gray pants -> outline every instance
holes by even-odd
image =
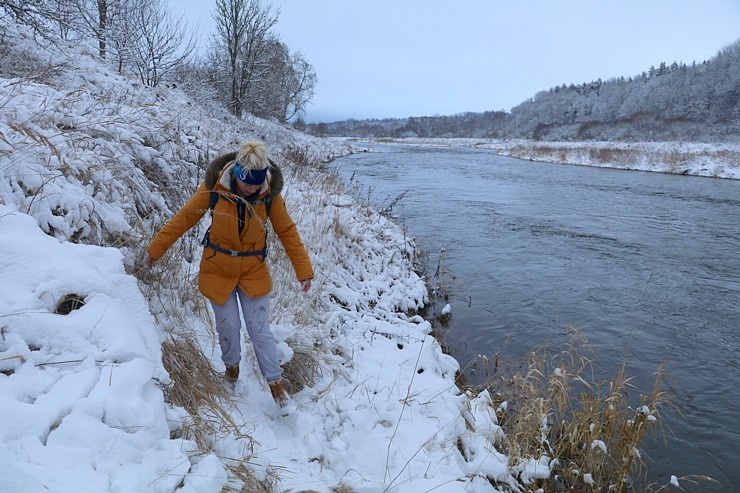
[[[216,324],[222,355],[222,359],[226,366],[231,366],[239,364],[241,359],[241,323],[239,313],[241,304],[241,310],[249,337],[250,337],[260,370],[269,383],[280,379],[283,371],[279,364],[275,340],[269,326],[269,295],[258,298],[249,298],[238,286],[223,306],[211,301],[214,312]]]

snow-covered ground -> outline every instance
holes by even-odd
[[[34,218],[6,204],[0,207],[0,316],[3,320],[0,350],[0,474],[3,492],[35,492],[171,491],[220,492],[228,483],[226,466],[241,462],[253,469],[258,478],[276,483],[282,489],[327,491],[342,484],[354,491],[495,491],[485,477],[507,479],[507,459],[493,448],[498,428],[486,395],[470,400],[456,389],[453,379],[458,366],[428,334],[431,326],[420,317],[403,313],[424,296],[424,284],[399,262],[388,261],[401,238],[395,226],[378,221],[365,227],[357,221],[348,238],[362,244],[363,258],[350,240],[342,246],[348,265],[324,276],[324,292],[344,301],[347,306],[326,306],[322,319],[335,365],[313,386],[293,395],[299,408],[286,418],[280,415],[248,352],[233,403],[227,406],[244,436],[228,435],[213,437],[213,449],[204,454],[190,437],[171,438],[187,421],[182,409],[167,406],[160,384],[171,382],[162,365],[163,328],[157,324],[134,277],[125,273],[123,256],[115,248],[63,243],[43,233]],[[310,329],[284,322],[272,327],[284,352],[291,334]],[[57,304],[68,294],[83,298],[85,305],[65,315],[56,313]],[[207,332],[203,321],[194,317],[186,322],[194,330]],[[470,452],[465,458],[458,448],[458,441]],[[347,206],[342,214],[350,215],[358,212]]]

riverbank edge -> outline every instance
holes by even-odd
[[[415,243],[412,248],[411,271],[424,281],[427,299],[423,306],[411,314],[419,316],[431,325],[430,335],[437,343],[443,353],[456,361],[459,366],[454,379],[455,386],[462,393],[473,400],[480,392],[486,391],[488,401],[496,416],[495,424],[504,430],[504,423],[508,418],[508,408],[511,400],[522,399],[522,395],[501,393],[487,383],[475,383],[467,380],[465,370],[477,364],[476,360],[465,361],[455,350],[449,339],[451,327],[449,323],[454,314],[449,311],[449,300],[453,295],[454,287],[445,281],[445,268],[442,261],[434,266],[433,252]],[[390,140],[346,139],[339,140],[351,142],[353,146],[349,154],[373,152],[372,145],[402,145],[436,147],[469,147],[487,149],[480,139],[448,139],[394,139]],[[515,375],[529,379],[538,362],[553,363],[546,352],[533,348],[526,359],[507,361],[496,354],[479,357],[483,371],[496,373],[500,366],[509,372],[516,365],[521,371]],[[660,407],[672,405],[662,389],[665,376],[662,368],[657,368],[653,394],[649,395],[650,405],[642,406],[653,426],[659,419],[660,414],[656,402]],[[630,481],[641,481],[640,485],[659,489],[658,478],[648,477],[648,466],[640,461],[636,465],[627,467],[625,472]],[[528,158],[502,152],[494,153],[521,159],[559,164],[566,164],[679,174],[689,174],[653,169],[640,169],[606,165],[558,162],[553,160]],[[568,354],[575,359],[580,358],[583,348],[574,343],[586,343],[579,331],[574,327],[569,331]],[[678,484],[678,480],[696,483],[715,480],[706,476],[671,476],[671,484]],[[366,203],[366,205],[398,227],[403,229],[397,218],[385,211]],[[613,395],[619,395],[627,386],[626,381],[619,385]],[[537,396],[537,403],[550,402],[551,396]],[[535,422],[527,431],[541,433]],[[662,431],[651,429],[660,438]],[[514,455],[508,455],[510,461],[518,458]],[[570,373],[566,371],[560,378],[566,378]],[[735,177],[723,177],[740,179],[740,173]],[[587,381],[597,385],[603,382]],[[344,156],[335,156],[332,160],[339,159]],[[643,437],[636,444],[643,444]],[[506,373],[508,377],[513,378],[512,374]],[[538,461],[530,458],[533,464]]]
[[[426,146],[465,147],[489,150],[499,155],[537,162],[609,168],[670,174],[740,180],[740,144],[688,142],[661,142],[563,141],[538,141],[519,139],[506,140],[465,138],[411,138],[391,139],[390,138],[362,140],[371,144],[396,144]]]

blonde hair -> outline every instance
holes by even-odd
[[[263,143],[255,141],[247,141],[242,143],[235,160],[240,164],[243,169],[248,170],[260,170],[271,167],[267,155],[267,151]]]

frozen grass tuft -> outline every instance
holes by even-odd
[[[212,452],[214,438],[226,432],[239,434],[243,438],[247,438],[240,433],[239,427],[232,419],[228,404],[230,395],[222,376],[214,370],[195,338],[187,332],[177,334],[171,334],[162,344],[163,363],[172,381],[170,385],[159,384],[164,392],[166,401],[171,405],[181,407],[188,412],[190,423],[182,430],[182,434],[195,440],[200,453]]]

